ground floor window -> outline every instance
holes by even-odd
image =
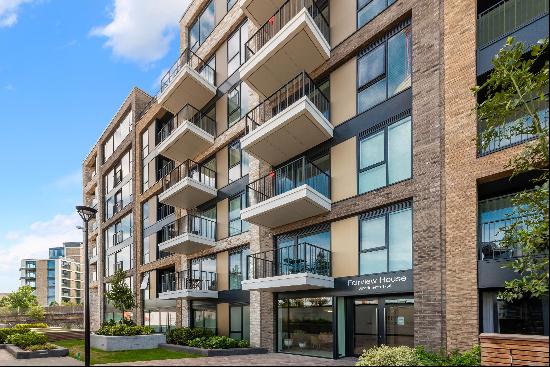
[[[172,328],[176,326],[176,308],[168,308],[166,309],[152,309],[144,310],[144,314],[143,318],[145,326],[149,326],[153,328],[157,332],[165,333]]]
[[[333,310],[331,297],[320,297],[316,298],[306,298],[284,299],[278,301],[278,351],[282,352],[332,358],[333,354]]]
[[[507,302],[501,299],[498,295],[498,291],[487,291],[481,293],[481,326],[482,332],[489,333],[516,334],[545,335],[549,335],[549,306],[548,297],[540,298],[533,298],[525,297],[519,300],[512,302]]]
[[[192,316],[192,327],[205,329],[210,330],[215,335],[217,330],[216,325],[217,308],[215,304],[210,304],[199,302],[191,302]]]
[[[230,337],[237,340],[250,340],[250,305],[230,305]]]

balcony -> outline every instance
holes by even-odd
[[[330,45],[329,41],[330,29],[328,22],[314,0],[289,0],[282,5],[246,43],[246,61],[240,69],[241,78],[260,95],[268,96],[274,93],[278,88],[300,72],[304,71],[310,73],[330,58]]]
[[[216,221],[207,218],[191,215],[187,215],[161,228],[161,237],[159,245],[159,250],[179,254],[189,255],[215,246]]]
[[[241,282],[243,290],[256,290],[272,292],[299,291],[326,288],[334,288],[334,280],[331,276],[331,251],[308,243],[298,244],[250,255],[247,262],[247,279]]]
[[[217,196],[216,181],[216,172],[191,160],[187,160],[163,178],[163,191],[159,196],[159,201],[170,206],[186,209],[194,208]]]
[[[246,134],[241,140],[241,147],[250,154],[274,166],[278,165],[333,137],[333,127],[330,122],[330,103],[328,99],[305,72],[302,72],[272,95],[249,112],[246,119]]]
[[[217,90],[215,84],[215,72],[213,68],[207,64],[191,50],[185,50],[174,64],[161,80],[161,89],[158,98],[158,103],[167,110],[175,114],[185,105],[189,104],[200,109],[215,96]]]
[[[330,176],[312,163],[307,161],[303,157],[292,162],[247,185],[247,208],[241,210],[241,219],[251,223],[271,228],[277,227],[331,211],[330,188]]]
[[[477,25],[477,75],[481,75],[492,69],[492,59],[505,44],[508,37],[512,36],[518,41],[522,42],[527,46],[532,46],[540,39],[548,37],[549,27],[548,22],[549,2],[544,0],[505,0],[499,2],[478,14]]]
[[[92,264],[97,263],[98,259],[97,248],[97,246],[92,246],[91,249],[89,256],[89,263]]]
[[[287,0],[240,0],[239,6],[243,12],[247,15],[248,19],[252,21],[256,26],[260,26],[268,20]]]
[[[161,276],[161,292],[159,295],[159,299],[167,300],[180,298],[187,299],[217,299],[218,297],[216,273],[203,271],[202,272],[196,271],[181,271],[183,272],[165,274]]]
[[[210,117],[205,115],[190,105],[186,105],[169,121],[163,127],[157,134],[158,149],[159,153],[168,158],[177,161],[183,161],[193,158],[214,144],[214,140],[216,136],[216,122]]]

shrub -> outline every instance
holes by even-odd
[[[147,335],[152,334],[154,330],[150,327],[146,326],[130,326],[123,324],[118,324],[104,323],[96,333],[97,335],[112,336],[126,336]]]
[[[199,348],[204,348],[206,344],[206,342],[208,338],[206,337],[200,337],[202,338],[197,338],[189,341],[187,346]]]
[[[6,338],[6,344],[13,344],[19,347],[19,348],[26,349],[32,346],[37,345],[43,345],[47,343],[48,339],[46,335],[40,334],[31,331],[23,334],[12,334]]]
[[[171,344],[182,345],[187,345],[191,341],[198,338],[208,337],[212,336],[212,332],[206,329],[185,327],[183,328],[175,328],[170,330],[167,334],[167,343]]]
[[[240,342],[239,340],[239,343],[238,347],[241,348],[249,348],[250,346],[250,344],[248,340],[241,340]]]
[[[190,347],[194,347],[206,349],[218,349],[241,348],[245,348],[249,347],[248,341],[240,341],[230,338],[226,336],[211,336],[209,337],[202,337],[191,340],[188,344]]]
[[[16,334],[25,334],[30,332],[30,329],[27,327],[16,327],[12,328],[0,328],[0,344],[2,344],[6,343],[6,339],[10,336]]]
[[[457,351],[453,352],[448,356],[443,353],[436,353],[427,351],[422,347],[417,347],[416,350],[417,358],[420,365],[425,366],[479,366],[481,363],[481,355],[479,346],[474,346],[473,348],[462,353]]]
[[[27,315],[32,319],[36,321],[43,321],[45,318],[45,312],[44,307],[43,307],[39,305],[34,305],[28,310]]]
[[[19,324],[15,325],[16,330],[17,329],[26,328],[46,328],[49,326],[45,323],[30,323],[28,324]]]
[[[419,364],[416,353],[416,350],[407,346],[391,347],[382,344],[380,347],[375,347],[363,352],[355,366],[415,366]]]
[[[46,343],[46,344],[33,345],[26,348],[25,350],[30,351],[49,350],[57,349],[58,347],[59,346],[50,343]]]

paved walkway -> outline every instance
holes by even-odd
[[[0,349],[0,366],[82,366],[85,364],[70,357],[63,357],[41,358],[30,359],[26,360],[22,359],[16,360],[7,350]]]
[[[124,365],[141,366],[244,366],[336,366],[352,366],[356,363],[356,358],[347,358],[336,360],[277,353],[270,353],[270,354],[218,357],[204,357],[198,358],[176,359],[157,361],[149,361],[124,363]],[[116,366],[120,364],[108,364],[104,366]]]

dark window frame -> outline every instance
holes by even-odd
[[[243,36],[242,31],[243,27],[248,27],[248,20],[246,19],[241,22],[237,28],[228,36],[226,43],[226,54],[228,73],[228,77],[229,77],[238,71],[240,67],[244,62],[244,58],[242,54],[243,49],[242,44],[243,46]],[[230,58],[229,52],[230,52],[229,44],[231,39],[238,34],[238,52]],[[240,59],[239,60],[239,66],[234,71],[230,72],[229,69],[230,62],[236,58]],[[241,98],[239,97],[239,107]],[[240,96],[241,90],[239,90],[239,96]],[[239,89],[241,89],[240,84],[239,82]]]
[[[239,139],[237,139],[228,144],[228,182],[230,183],[235,182],[249,173],[249,168],[247,168],[246,172],[247,173],[243,174],[243,160],[244,154],[248,154],[242,150]],[[238,163],[231,165],[231,149],[235,149],[236,146],[238,146],[239,154],[239,159]],[[238,178],[234,180],[231,180],[230,172],[235,166],[240,166]],[[246,164],[250,164],[248,158]]]
[[[196,51],[203,43],[201,40],[201,18],[212,4],[213,5],[213,9],[214,21],[213,26],[209,33],[205,36],[204,40],[205,42],[216,27],[215,20],[215,0],[210,0],[206,6],[202,10],[200,13],[188,28],[188,50]],[[191,35],[192,29],[198,24],[198,38],[196,43],[192,45],[190,44],[191,40]]]
[[[237,340],[250,340],[248,339],[244,339],[244,307],[249,307],[249,313],[250,311],[250,304],[230,304],[229,307],[229,336],[231,337],[232,334],[240,334],[240,338]],[[232,319],[231,316],[232,314],[230,309],[234,307],[239,307],[240,309],[241,316],[240,331],[234,330],[232,329],[233,325]],[[250,320],[249,322],[249,330],[250,328]]]
[[[227,93],[227,128],[229,128],[237,123],[242,117],[242,90],[241,85],[242,87],[242,82],[240,82],[233,86]],[[230,93],[236,92],[238,97],[237,98],[238,100],[237,107],[232,110],[230,108]],[[239,113],[239,117],[233,120],[230,120],[231,116],[238,111]]]
[[[387,9],[397,1],[395,0],[384,0],[386,4],[384,9],[382,10],[371,19],[365,23],[364,24],[360,24],[360,22],[359,13],[375,0],[371,0],[367,2],[360,8],[359,3],[362,0],[356,0],[356,30],[358,30],[365,26],[371,22],[375,19]]]
[[[229,283],[228,281],[229,290],[242,290],[242,286],[239,282],[240,286],[237,288],[231,288],[231,276],[232,272],[231,265],[231,255],[240,254],[240,259],[239,263],[241,267],[240,272],[241,281],[248,279],[246,265],[247,261],[246,257],[243,261],[244,250],[248,250],[250,254],[250,249],[248,245],[247,245],[232,249],[228,253],[228,269]],[[242,267],[243,263],[245,266],[244,270]]]
[[[248,231],[250,227],[243,231],[243,224],[244,220],[241,219],[241,213],[242,209],[246,207],[246,191],[242,191],[228,198],[228,237],[231,237],[239,235]],[[239,217],[236,219],[231,219],[231,201],[237,199],[238,197],[240,201]],[[240,231],[237,233],[231,234],[231,223],[235,222],[240,221]]]

